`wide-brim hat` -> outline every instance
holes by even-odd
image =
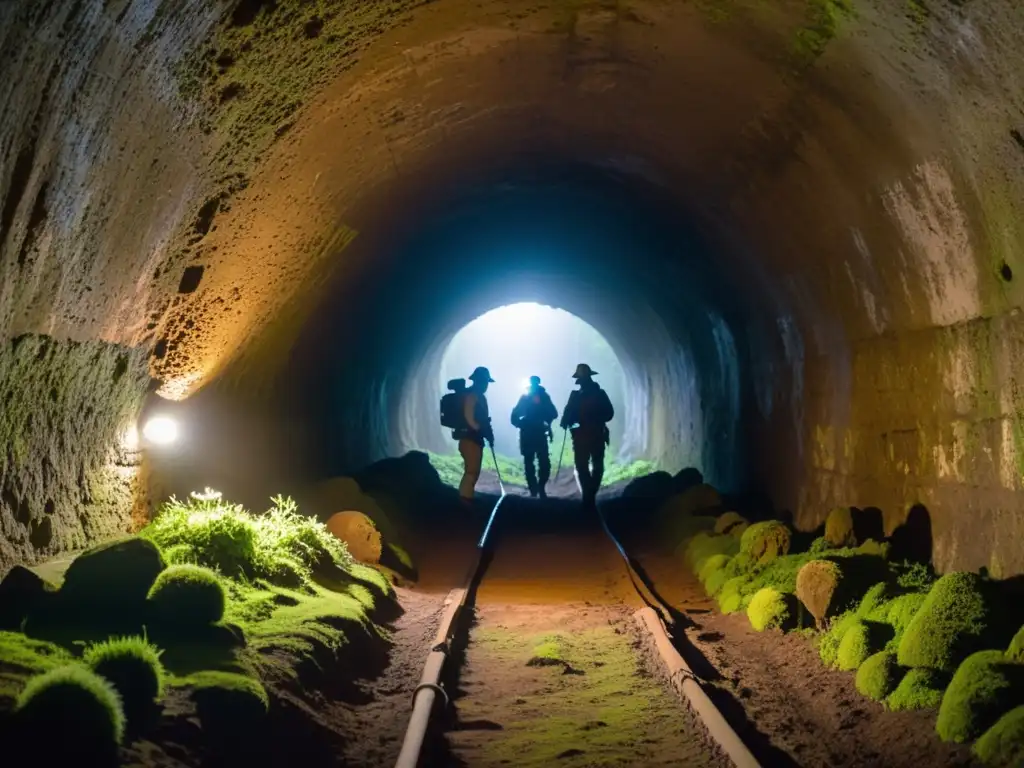
[[[576,379],[598,375],[598,372],[591,369],[589,365],[582,363],[578,364],[572,378]]]
[[[479,381],[485,381],[490,383],[494,383],[494,379],[490,375],[489,370],[485,367],[477,367],[469,377],[469,380],[476,382]]]

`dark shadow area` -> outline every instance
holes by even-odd
[[[760,731],[748,717],[742,705],[730,691],[715,685],[703,685],[704,689],[711,700],[760,764],[766,768],[800,768],[800,764],[796,762],[785,752],[772,744],[769,736]]]
[[[926,564],[931,563],[933,547],[931,517],[927,508],[921,504],[916,504],[911,507],[905,520],[893,532],[890,538],[891,546],[891,553],[894,560],[904,560]]]
[[[851,511],[854,531],[857,541],[862,542],[871,539],[881,542],[885,537],[884,516],[882,510],[876,507],[857,508],[853,507]]]

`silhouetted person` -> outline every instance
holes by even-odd
[[[526,478],[531,497],[546,497],[545,487],[550,475],[551,466],[548,445],[552,437],[550,424],[557,418],[558,413],[545,388],[541,386],[539,376],[530,376],[530,389],[521,396],[511,414],[511,423],[520,430],[520,450],[523,457]]]
[[[570,428],[575,458],[575,467],[583,495],[584,505],[593,506],[603,478],[605,449],[609,441],[609,432],[607,424],[614,416],[614,410],[606,392],[591,378],[598,373],[590,369],[589,365],[580,363],[572,377],[577,380],[579,388],[571,393],[561,419],[561,428]]]
[[[458,441],[459,452],[464,462],[464,472],[459,488],[460,501],[466,506],[471,508],[474,496],[475,487],[480,475],[485,441],[493,445],[493,434],[487,401],[485,395],[488,385],[494,381],[486,367],[477,367],[468,378],[472,383],[465,391],[462,401],[462,423],[458,429],[453,430],[453,435]]]

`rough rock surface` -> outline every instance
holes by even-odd
[[[817,560],[805,564],[797,574],[796,589],[796,596],[814,618],[819,627],[822,626],[823,620],[830,615],[830,610],[834,608],[833,599],[836,595],[842,580],[842,571],[836,563],[824,560]]]
[[[375,564],[380,561],[382,550],[382,544],[381,535],[370,518],[360,512],[354,511],[343,511],[332,515],[326,522],[327,529],[338,538],[346,543],[349,551],[356,560],[366,563]]]
[[[798,528],[813,529],[843,500],[872,498],[891,533],[914,503],[928,508],[930,543],[940,570],[988,568],[996,577],[1024,572],[1024,551],[1017,545],[1024,484],[1024,393],[1016,384],[1024,353],[1020,249],[1024,234],[1024,138],[1020,7],[1016,0],[791,2],[766,15],[750,3],[556,3],[447,1],[349,4],[324,0],[317,15],[300,0],[235,3],[15,0],[0,4],[4,113],[0,120],[0,331],[7,341],[26,330],[146,353],[166,395],[183,397],[219,376],[260,394],[289,363],[293,343],[329,284],[343,303],[366,285],[381,244],[409,212],[473,175],[512,165],[535,150],[667,188],[713,241],[721,292],[750,303],[746,317],[712,311],[674,338],[687,345],[676,361],[652,349],[642,372],[651,392],[637,441],[671,466],[701,465],[710,481],[736,473],[741,436],[779,507],[793,509]],[[16,482],[4,501],[1,563],[67,548],[123,526],[125,491],[101,470],[116,432],[87,437],[89,419],[113,424],[112,410],[79,402],[62,409],[84,478],[68,467],[44,479],[47,448],[34,444],[5,479],[39,476],[42,492]],[[396,375],[338,365],[363,398],[343,439],[366,454],[387,452]],[[739,435],[739,360],[749,361],[754,419]],[[612,319],[642,302],[626,283],[638,271],[628,264]],[[624,353],[634,348],[625,323],[609,336]],[[421,318],[425,338],[451,320]],[[45,522],[50,499],[60,518]],[[39,394],[22,381],[25,401]]]

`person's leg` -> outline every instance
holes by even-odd
[[[593,489],[592,492],[595,499],[597,494],[600,489],[603,478],[605,453],[606,446],[602,441],[593,447],[591,456],[593,465],[592,474]]]
[[[547,439],[546,435],[541,435],[538,442],[537,453],[539,475],[538,482],[538,491],[541,498],[546,497],[546,485],[550,478],[551,468],[551,464]]]
[[[583,497],[584,501],[586,501],[591,479],[589,460],[589,447],[582,441],[578,441],[574,440],[573,444],[574,452],[574,462],[577,478]]]
[[[537,481],[535,463],[535,448],[530,441],[524,439],[522,443],[522,451],[524,459],[524,471],[530,495],[532,497],[537,495]]]
[[[464,462],[464,473],[459,486],[460,499],[465,503],[471,504],[474,498],[475,486],[479,478],[481,471],[483,452],[483,445],[471,439],[464,438],[459,441],[459,450]]]

